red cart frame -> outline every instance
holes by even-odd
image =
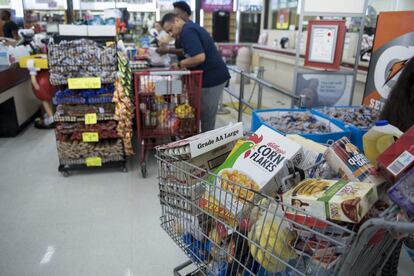
[[[145,154],[146,150],[156,148],[154,147],[167,141],[159,139],[162,138],[174,139],[176,137],[182,138],[198,134],[200,129],[200,107],[202,88],[202,71],[174,70],[153,70],[149,71],[139,72],[134,73],[135,101],[137,135],[140,148],[140,163],[142,176],[145,178],[147,174]],[[168,114],[163,117],[173,116],[174,123],[169,119],[163,119],[163,124],[148,125],[145,121],[143,109],[148,108],[149,105],[152,112],[157,113],[157,119],[162,111]],[[186,103],[192,107],[192,111],[191,116],[187,118],[180,117],[174,112],[175,106]],[[165,102],[161,104],[155,104],[156,96],[161,97]],[[152,108],[156,105],[158,105],[156,109]],[[160,92],[155,90],[162,90],[162,94]]]

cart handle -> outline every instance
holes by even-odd
[[[179,76],[183,75],[187,75],[191,74],[191,71],[189,70],[167,70],[165,71],[160,71],[150,72],[150,75],[153,76],[164,76],[179,75]]]

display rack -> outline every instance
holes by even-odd
[[[50,45],[48,55],[50,74],[50,82],[60,88],[53,98],[53,102],[56,106],[56,112],[54,116],[56,127],[55,131],[57,148],[59,159],[59,166],[57,170],[67,177],[71,171],[87,170],[95,168],[119,168],[126,173],[124,142],[119,132],[119,121],[116,115],[117,107],[114,101],[116,93],[115,83],[117,68],[117,62],[116,45],[112,44],[104,47],[93,41],[84,39],[65,41]]]

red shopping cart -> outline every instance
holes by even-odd
[[[174,139],[178,137],[182,138],[199,133],[200,123],[200,107],[202,83],[202,71],[174,70],[150,70],[152,71],[138,72],[134,74],[136,114],[137,135],[139,144],[141,148],[140,153],[140,163],[142,176],[146,177],[147,173],[145,153],[147,149],[152,149],[157,145],[161,143],[165,143],[167,139]]]

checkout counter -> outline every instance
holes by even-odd
[[[294,72],[296,52],[294,43],[296,39],[294,32],[269,30],[264,30],[261,32],[267,32],[267,40],[265,43],[252,45],[252,66],[264,66],[264,78],[265,80],[289,91],[293,91]],[[347,70],[352,71],[355,61],[354,55],[358,38],[357,33],[349,33],[345,39],[344,52],[342,60],[341,70]],[[352,105],[361,105],[365,87],[365,82],[368,71],[369,62],[360,62],[358,68]],[[302,41],[306,41],[306,31],[302,37],[301,51],[299,63],[299,70],[303,70],[312,71],[313,69],[304,67],[304,52],[306,48]],[[289,47],[283,49],[274,41],[279,41],[283,37],[289,37]]]
[[[32,91],[30,75],[28,70],[20,68],[18,64],[14,64],[10,66],[0,66],[0,137],[14,137],[36,118],[40,113],[40,109],[41,103],[35,96]]]

